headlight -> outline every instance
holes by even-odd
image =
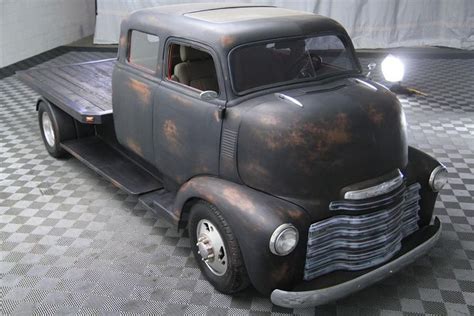
[[[274,231],[270,239],[269,247],[272,253],[276,255],[283,256],[287,255],[294,250],[298,242],[299,235],[297,229],[291,224],[282,224]]]
[[[447,169],[442,165],[440,165],[434,169],[431,173],[429,180],[429,184],[433,191],[436,192],[440,191],[448,181],[448,176]]]

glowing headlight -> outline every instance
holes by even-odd
[[[387,81],[392,82],[401,82],[404,76],[404,65],[400,59],[392,55],[388,55],[382,62],[381,64],[381,68],[383,75]]]
[[[433,191],[436,192],[440,191],[448,181],[448,174],[446,169],[443,165],[439,165],[441,166],[436,167],[431,173],[429,180],[429,184]]]
[[[269,247],[272,253],[276,255],[283,256],[287,255],[294,250],[298,242],[299,235],[297,229],[291,224],[282,224],[274,231],[270,239]]]

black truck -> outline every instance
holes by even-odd
[[[364,76],[349,36],[340,24],[328,18],[309,13],[258,5],[193,4],[158,7],[136,11],[122,21],[117,58],[56,67],[32,69],[17,75],[42,96],[36,104],[41,132],[47,151],[55,158],[70,154],[129,194],[137,195],[141,204],[179,227],[188,227],[194,255],[203,273],[216,289],[224,293],[235,293],[252,284],[258,291],[270,295],[274,304],[289,307],[318,305],[347,295],[390,275],[424,254],[433,246],[440,234],[440,221],[432,216],[437,193],[447,181],[446,168],[433,158],[407,144],[405,115],[397,97],[386,88]]]

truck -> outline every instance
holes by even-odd
[[[17,73],[20,79],[41,95],[36,104],[40,130],[47,151],[54,157],[73,156],[125,192],[137,196],[140,204],[180,228],[188,229],[192,252],[204,276],[220,292],[230,294],[243,290],[251,285],[277,305],[291,308],[320,305],[346,296],[391,275],[427,253],[440,237],[441,223],[433,214],[437,194],[447,181],[447,169],[428,154],[408,145],[405,114],[397,97],[385,87],[364,75],[349,35],[341,25],[332,19],[314,14],[269,6],[242,4],[183,4],[144,9],[133,12],[122,21],[117,58],[53,67],[35,68]]]

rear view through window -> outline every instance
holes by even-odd
[[[131,41],[129,54],[128,61],[133,64],[151,71],[151,72],[155,72],[157,67],[159,43],[159,39],[156,35],[149,34],[133,30],[131,36]]]
[[[326,35],[316,37],[282,40],[255,44],[236,48],[230,55],[230,64],[232,73],[234,90],[239,93],[264,87],[286,83],[325,78],[329,76],[359,71],[354,61],[352,54],[345,46],[339,37],[334,35]]]

